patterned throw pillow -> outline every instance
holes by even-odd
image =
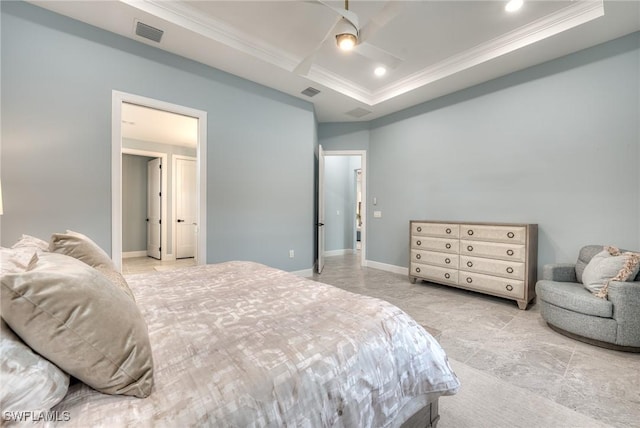
[[[608,286],[611,281],[626,281],[635,277],[640,268],[640,254],[628,252],[622,253],[615,247],[604,247],[603,251],[595,255],[587,265],[584,270],[582,277],[584,286],[590,291],[598,297],[606,298],[608,293]]]

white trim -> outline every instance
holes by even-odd
[[[313,277],[314,271],[314,270],[312,267],[311,269],[307,269],[289,272],[290,273],[299,276],[307,278],[309,278]]]
[[[171,209],[173,222],[172,223],[172,254],[177,254],[177,241],[176,237],[177,233],[177,224],[176,219],[177,203],[175,195],[176,195],[176,175],[177,161],[178,159],[189,160],[193,160],[197,162],[197,158],[192,156],[180,155],[173,155],[172,158],[172,205]]]
[[[394,273],[408,276],[409,270],[407,267],[403,267],[374,261],[370,260],[365,260],[365,266],[371,268],[377,269]]]
[[[161,248],[166,249],[166,250],[160,252],[161,260],[170,260],[173,254],[168,250],[170,250],[167,244],[167,211],[168,213],[167,204],[167,179],[168,157],[168,153],[150,151],[123,147],[121,153],[139,156],[144,156],[148,157],[161,158],[162,165],[165,166],[161,170],[161,193],[166,196],[161,199],[161,219],[166,220],[161,225]]]
[[[207,201],[206,197],[207,177],[207,112],[150,98],[118,91],[112,89],[112,148],[111,152],[112,174],[111,180],[112,188],[112,243],[111,256],[118,270],[122,270],[122,132],[121,128],[122,112],[122,103],[125,102],[198,118],[197,171],[197,184],[198,246],[196,257],[196,261],[198,265],[206,264],[207,259],[206,244],[206,222],[207,218],[206,213]]]
[[[339,250],[335,250],[325,251],[324,254],[325,257],[338,256],[351,254],[355,254],[357,250],[351,249],[337,249]]]
[[[123,259],[130,258],[147,257],[147,251],[145,250],[141,250],[143,251],[136,251],[124,252],[122,253],[122,257]]]
[[[361,156],[362,184],[362,197],[361,218],[364,219],[361,229],[361,266],[366,266],[366,239],[368,222],[367,217],[367,183],[368,179],[367,170],[367,150],[331,150],[327,151],[324,151],[324,156]]]

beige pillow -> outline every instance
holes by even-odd
[[[626,281],[635,277],[640,268],[640,254],[628,252],[622,253],[616,247],[604,247],[604,250],[594,256],[589,262],[585,268],[582,277],[583,283],[586,288],[598,297],[606,297],[608,286],[610,281]]]
[[[48,251],[49,243],[39,238],[24,234],[23,234],[19,240],[12,246],[12,249],[23,248],[35,248],[39,250],[44,252]]]
[[[0,404],[2,415],[10,411],[47,411],[61,401],[66,394],[69,386],[69,376],[52,363],[35,353],[8,327],[4,321],[0,321],[0,372],[2,383],[0,390]]]
[[[25,273],[4,275],[1,284],[1,300],[2,316],[9,325],[30,347],[68,373],[101,392],[146,397],[151,393],[153,381],[153,362],[146,324],[135,303],[95,269],[71,257],[53,253],[42,253],[34,259]]]
[[[49,251],[62,254],[73,257],[97,269],[135,301],[134,296],[123,276],[118,272],[114,263],[104,250],[88,237],[78,232],[67,230],[66,233],[57,233],[52,235],[49,245]]]

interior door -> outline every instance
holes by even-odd
[[[325,160],[323,148],[319,144],[318,169],[318,178],[319,182],[318,187],[318,221],[317,226],[318,235],[317,246],[318,257],[317,266],[317,272],[321,273],[324,267],[325,237],[324,223],[325,219],[325,208],[324,185],[324,174],[325,176],[324,166]]]
[[[176,196],[176,258],[188,258],[195,257],[197,239],[196,238],[197,229],[196,178],[196,160],[180,158],[176,160]]]
[[[147,162],[147,168],[147,255],[157,259],[161,259],[161,191],[162,186],[161,167],[161,158],[157,158]]]

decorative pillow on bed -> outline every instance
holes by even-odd
[[[24,272],[27,268],[36,251],[34,248],[26,248],[10,249],[2,247],[0,248],[1,272],[2,275],[13,273],[17,273]]]
[[[146,323],[135,303],[108,280],[97,270],[80,261],[64,255],[52,253],[43,253],[36,256],[25,273],[5,275],[2,279],[1,294],[2,316],[12,329],[34,350],[68,373],[101,392],[146,397],[151,393],[153,382],[153,362]]]
[[[640,254],[628,252],[622,253],[616,247],[604,247],[603,251],[595,255],[589,262],[585,268],[582,277],[583,283],[586,288],[598,297],[606,298],[608,287],[610,281],[626,281],[635,277],[640,268]]]
[[[35,248],[41,251],[45,252],[49,251],[49,243],[39,238],[24,234],[23,234],[19,240],[12,247],[12,249],[23,248]]]
[[[69,376],[53,364],[32,351],[20,338],[16,336],[3,320],[0,323],[0,373],[3,386],[0,390],[0,405],[3,416],[8,411],[47,411],[63,399],[69,387]]]
[[[57,233],[52,235],[48,248],[52,252],[63,254],[73,257],[97,269],[135,301],[133,294],[123,276],[117,270],[113,262],[106,252],[87,236],[77,232],[67,230],[66,233]]]

